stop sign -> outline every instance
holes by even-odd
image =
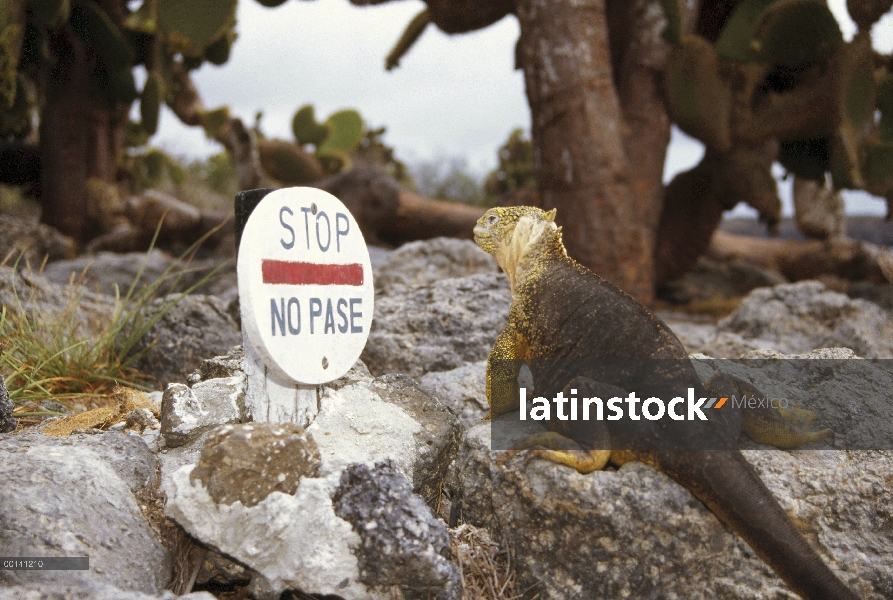
[[[248,218],[239,246],[237,271],[243,327],[250,342],[268,367],[293,381],[306,384],[320,384],[336,379],[346,373],[357,361],[369,335],[374,305],[373,277],[368,251],[358,224],[342,203],[329,193],[315,188],[287,188],[274,191],[264,197]]]

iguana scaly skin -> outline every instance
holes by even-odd
[[[555,211],[546,212],[534,207],[509,207],[487,210],[474,229],[475,242],[494,257],[511,284],[512,300],[507,326],[498,337],[487,363],[487,394],[492,416],[519,409],[517,376],[525,361],[532,371],[537,396],[554,397],[558,392],[589,397],[625,396],[623,382],[637,380],[635,374],[606,375],[585,370],[602,359],[666,359],[667,370],[652,376],[651,392],[658,398],[692,387],[696,396],[708,396],[679,340],[660,319],[639,302],[569,258],[561,241],[561,231],[554,223]],[[723,417],[702,421],[572,421],[548,420],[551,431],[521,443],[538,455],[586,472],[603,467],[609,460],[618,466],[635,459],[654,466],[684,486],[748,543],[795,592],[810,600],[853,599],[858,597],[839,580],[800,533],[737,448],[736,439],[741,427],[755,440],[789,447],[829,436],[831,431],[809,432],[807,412],[759,412],[752,416],[723,409]],[[728,386],[739,382],[720,380],[707,383],[728,395]],[[619,448],[649,448],[645,450],[610,450],[610,440]],[[628,443],[632,440],[649,440],[647,445]]]

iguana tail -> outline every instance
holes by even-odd
[[[708,451],[696,451],[701,456],[693,461],[692,451],[661,453],[659,468],[687,488],[748,543],[753,550],[797,593],[807,600],[858,600],[858,596],[837,577],[809,544],[741,453],[736,450]]]

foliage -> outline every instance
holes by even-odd
[[[389,175],[401,183],[409,185],[412,181],[407,166],[395,157],[395,149],[382,141],[387,129],[383,126],[375,129],[366,129],[362,138],[350,156],[354,163],[375,166],[382,169]]]
[[[512,131],[504,145],[498,151],[498,168],[488,175],[484,185],[485,192],[492,196],[501,196],[518,189],[533,189],[537,188],[537,182],[533,157],[533,146],[531,140],[525,137],[522,129],[518,128]]]
[[[69,285],[67,303],[59,312],[43,313],[33,310],[34,292],[23,299],[15,289],[16,305],[0,307],[0,339],[4,340],[0,364],[11,399],[19,407],[34,407],[16,410],[16,417],[47,417],[61,412],[39,407],[38,403],[49,399],[70,410],[75,402],[82,405],[99,403],[119,386],[128,386],[146,390],[153,389],[153,379],[131,367],[152,345],[137,351],[137,345],[149,330],[183,298],[214,275],[216,269],[180,294],[169,296],[159,303],[153,302],[157,291],[164,285],[177,282],[189,271],[188,262],[206,236],[191,247],[156,280],[147,284],[141,280],[148,257],[123,297],[116,295],[114,309],[107,321],[85,322],[78,309],[87,292],[81,279]]]
[[[468,172],[467,162],[464,158],[454,157],[439,157],[430,161],[424,161],[417,163],[411,167],[411,174],[417,190],[425,196],[436,199],[452,201],[477,206],[485,206],[489,200],[477,178]]]

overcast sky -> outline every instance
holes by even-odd
[[[513,53],[519,30],[516,19],[511,16],[479,32],[449,36],[430,26],[396,70],[384,71],[384,59],[410,19],[425,7],[421,0],[405,0],[360,8],[344,0],[289,1],[271,10],[252,0],[239,1],[237,39],[229,61],[221,67],[206,64],[193,75],[206,107],[227,106],[250,125],[259,109],[264,115],[260,126],[267,136],[291,139],[290,121],[297,107],[312,102],[320,120],[339,108],[357,108],[370,127],[387,126],[385,141],[396,149],[397,158],[410,163],[441,157],[464,157],[471,171],[481,176],[496,165],[496,150],[517,126],[529,131],[530,119],[521,72],[513,69]],[[200,128],[184,128],[170,111],[164,110],[154,143],[177,155],[200,157],[221,151],[219,144],[206,140]],[[697,163],[703,151],[699,142],[675,135],[667,161],[666,178]],[[886,15],[873,32],[876,47],[887,53],[893,46],[893,17]],[[845,0],[828,1],[849,40],[855,29],[845,10]],[[880,201],[851,202],[848,198],[848,209],[883,214],[884,206]]]

